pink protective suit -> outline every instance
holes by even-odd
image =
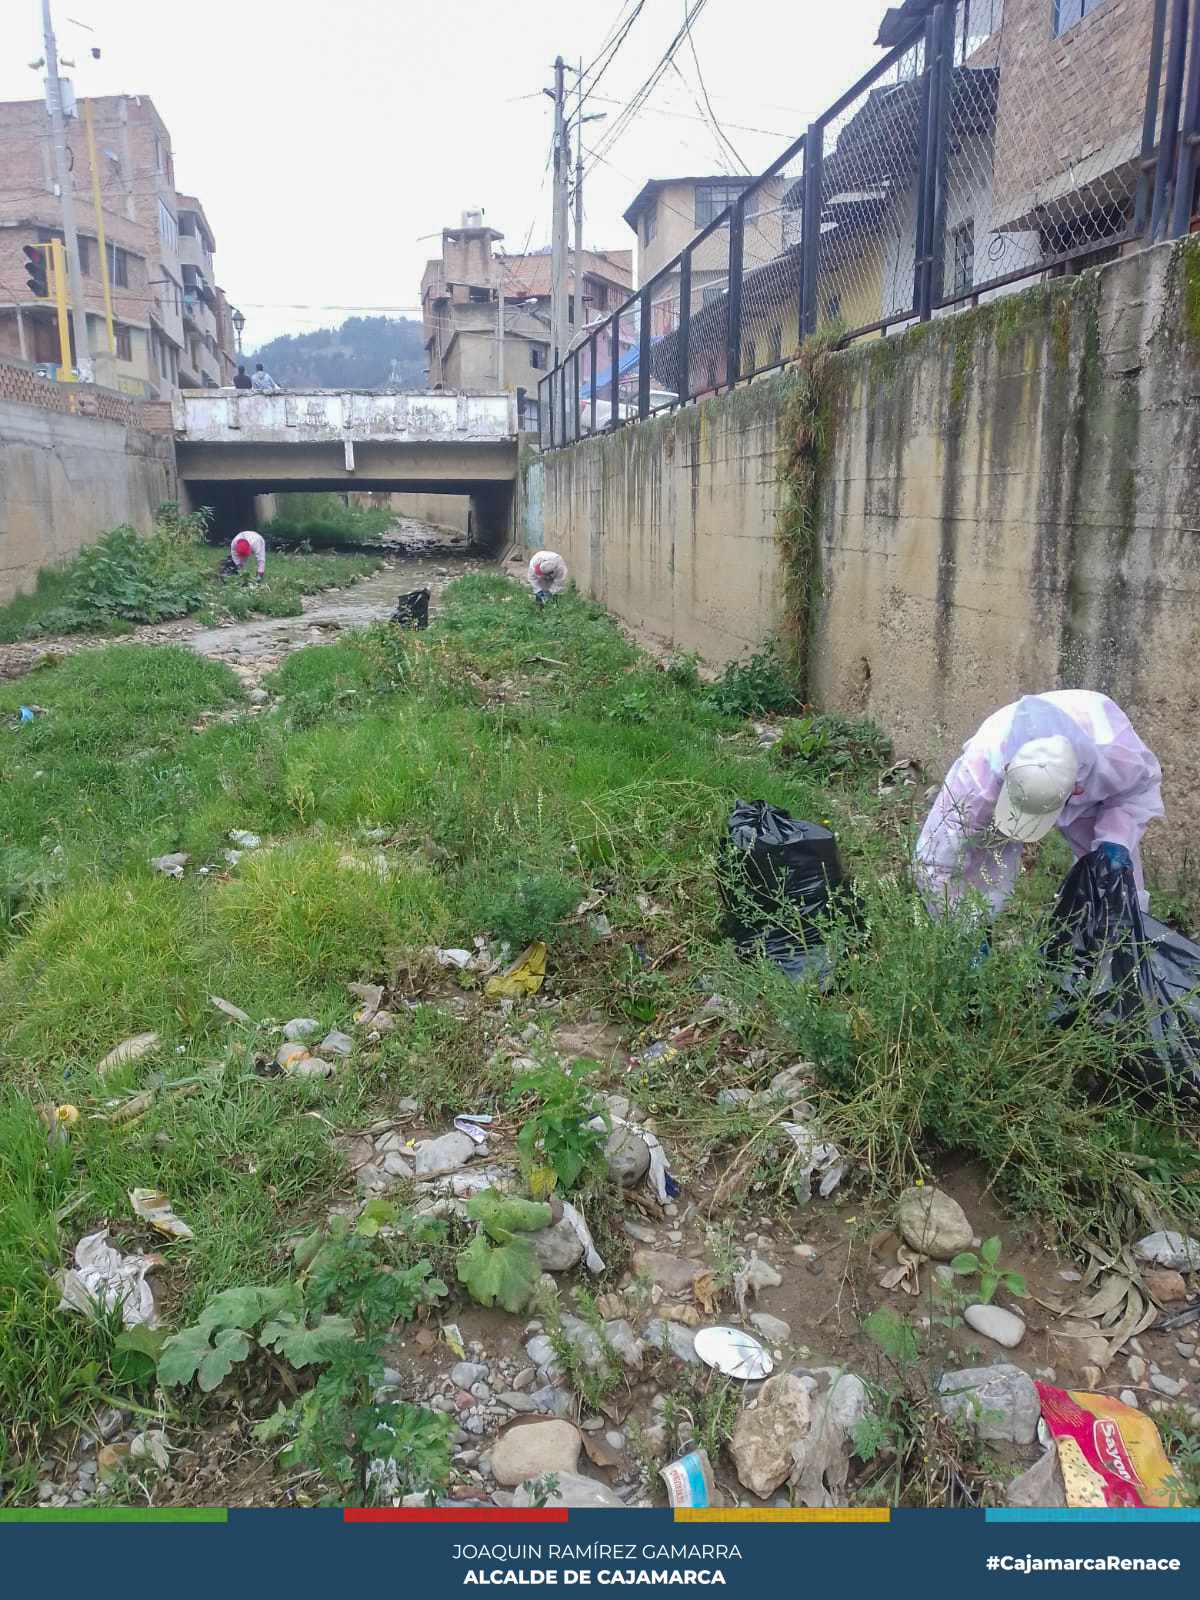
[[[1125,713],[1110,699],[1093,691],[1067,690],[1028,696],[992,714],[967,742],[946,779],[920,834],[913,867],[920,891],[932,915],[958,903],[967,889],[980,890],[995,916],[1011,895],[1019,869],[1023,845],[1001,837],[991,825],[1007,765],[1019,748],[1032,739],[1062,734],[1071,742],[1079,763],[1075,794],[1069,797],[1056,825],[1078,859],[1105,841],[1124,846],[1130,853],[1143,908],[1147,906],[1139,844],[1148,822],[1164,815],[1160,791],[1161,769],[1158,760],[1139,738]]]

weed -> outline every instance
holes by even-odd
[[[986,1305],[991,1302],[998,1288],[1002,1286],[1012,1295],[1023,1299],[1027,1292],[1024,1276],[1016,1271],[1000,1268],[998,1264],[1002,1246],[998,1235],[984,1240],[977,1255],[974,1251],[963,1252],[955,1256],[950,1263],[952,1270],[959,1275],[979,1275],[978,1301]]]
[[[721,677],[707,690],[707,702],[722,715],[744,717],[784,713],[800,709],[803,701],[786,672],[776,644],[771,641],[764,649],[727,665]]]
[[[622,1383],[622,1368],[620,1356],[610,1341],[594,1301],[584,1291],[577,1291],[575,1296],[583,1328],[567,1330],[556,1295],[546,1293],[539,1302],[539,1310],[558,1364],[562,1367],[571,1388],[588,1411],[598,1412]]]
[[[269,1287],[228,1289],[207,1304],[198,1322],[166,1340],[159,1363],[159,1380],[166,1384],[186,1383],[195,1373],[202,1391],[214,1388],[250,1350],[253,1329],[262,1348],[273,1350],[293,1368],[320,1364],[323,1369],[310,1390],[257,1426],[256,1435],[263,1442],[286,1438],[285,1463],[317,1471],[328,1488],[328,1504],[366,1504],[383,1495],[427,1490],[449,1478],[452,1426],[446,1417],[396,1401],[381,1401],[374,1395],[383,1378],[382,1347],[397,1322],[410,1319],[418,1308],[447,1292],[424,1260],[396,1265],[380,1247],[383,1227],[411,1235],[413,1222],[384,1201],[371,1201],[354,1229],[340,1216],[296,1246],[299,1276]]]
[[[780,738],[771,750],[772,760],[780,766],[801,765],[805,770],[805,776],[814,783],[835,784],[876,776],[891,756],[891,745],[886,735],[867,719],[851,720],[837,713],[809,714],[785,723]]]
[[[380,538],[395,526],[396,519],[391,512],[382,509],[350,507],[334,493],[286,494],[279,497],[279,513],[263,530],[272,540],[290,544],[303,544],[313,549],[333,547],[346,543],[369,542]]]
[[[550,1225],[552,1215],[550,1205],[486,1189],[471,1196],[467,1204],[467,1215],[480,1226],[457,1260],[457,1276],[477,1303],[489,1307],[497,1304],[516,1315],[527,1309],[536,1292],[541,1270],[533,1243],[524,1235]]]
[[[585,1081],[594,1070],[593,1064],[576,1059],[565,1070],[555,1063],[521,1075],[513,1084],[509,1098],[514,1103],[529,1095],[536,1101],[517,1138],[524,1173],[536,1192],[556,1188],[565,1194],[586,1178],[598,1175],[604,1168],[603,1146],[612,1124],[602,1102]],[[589,1125],[596,1116],[604,1120],[602,1130]]]
[[[551,942],[580,899],[579,885],[566,871],[547,866],[526,865],[512,856],[475,863],[472,885],[464,897],[464,917],[468,925],[491,934],[497,940],[519,950],[537,938]]]

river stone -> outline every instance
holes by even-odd
[[[528,1234],[534,1246],[542,1270],[556,1272],[567,1271],[576,1266],[583,1253],[583,1245],[570,1221],[565,1216],[546,1227]]]
[[[936,1260],[950,1260],[953,1256],[970,1248],[974,1237],[972,1227],[958,1202],[938,1189],[924,1186],[915,1186],[904,1192],[897,1209],[897,1223],[906,1241],[913,1249]]]
[[[781,1345],[791,1338],[791,1326],[785,1321],[766,1313],[757,1312],[751,1314],[749,1320],[754,1327],[766,1340],[774,1345]]]
[[[808,1388],[802,1380],[790,1374],[782,1374],[765,1381],[755,1405],[742,1411],[737,1418],[730,1443],[730,1449],[741,1484],[760,1497],[771,1495],[789,1475],[793,1465],[792,1443],[807,1436],[811,1422],[811,1398]]]
[[[569,1507],[583,1509],[599,1509],[603,1508],[626,1509],[625,1503],[610,1489],[595,1480],[573,1473],[559,1472],[557,1478],[556,1491],[545,1498],[544,1503],[547,1507]],[[537,1492],[539,1485],[534,1477],[516,1489],[513,1498],[513,1507],[526,1507],[543,1502]],[[553,1469],[542,1467],[542,1473]]]
[[[415,1174],[418,1179],[435,1177],[458,1170],[470,1160],[476,1148],[474,1142],[465,1134],[453,1130],[435,1139],[421,1141],[415,1147]]]
[[[1035,1441],[1041,1406],[1036,1385],[1024,1371],[1012,1364],[1001,1363],[992,1366],[945,1373],[939,1381],[939,1410],[945,1415],[964,1419],[981,1443],[1005,1442],[1026,1445]]]
[[[1065,1491],[1058,1459],[1057,1448],[1053,1446],[1034,1464],[1009,1482],[1004,1492],[1008,1506],[1019,1508],[1064,1508],[1066,1504]]]
[[[1026,1330],[1024,1321],[1012,1312],[993,1304],[977,1304],[966,1307],[963,1314],[966,1325],[990,1340],[1006,1348],[1016,1348],[1024,1337]]]
[[[647,1277],[667,1293],[678,1294],[690,1292],[695,1277],[707,1271],[705,1264],[698,1260],[649,1249],[636,1249],[633,1254],[633,1272]]]
[[[454,1363],[450,1370],[451,1381],[460,1389],[469,1391],[473,1385],[487,1378],[489,1370],[486,1364],[464,1361]]]
[[[694,1335],[690,1329],[675,1322],[661,1318],[656,1318],[647,1324],[644,1337],[645,1343],[668,1353],[685,1364],[695,1364],[699,1359],[695,1350]]]
[[[1172,1229],[1151,1234],[1136,1242],[1133,1247],[1133,1253],[1137,1259],[1165,1269],[1183,1272],[1200,1270],[1200,1242]]]
[[[496,1442],[491,1454],[491,1466],[497,1482],[504,1487],[515,1487],[534,1477],[549,1473],[574,1473],[578,1465],[581,1443],[579,1432],[573,1424],[562,1419],[553,1418],[510,1427]]]
[[[605,1339],[616,1352],[625,1366],[638,1370],[642,1369],[644,1349],[643,1341],[639,1339],[629,1321],[624,1318],[611,1319],[605,1323]]]
[[[644,1139],[633,1130],[625,1127],[616,1127],[606,1140],[605,1149],[609,1176],[622,1187],[632,1187],[644,1178],[649,1169],[650,1161],[650,1151]]]
[[[337,1030],[331,1030],[322,1041],[319,1048],[322,1052],[344,1056],[349,1056],[353,1050],[353,1042],[349,1036]]]

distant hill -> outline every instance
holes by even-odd
[[[344,321],[339,328],[325,328],[297,335],[285,335],[274,339],[246,358],[247,370],[252,372],[254,363],[261,362],[276,382],[289,389],[332,388],[377,390],[392,387],[423,390],[427,384],[421,323],[409,319],[353,316]]]

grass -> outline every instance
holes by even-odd
[[[551,956],[546,996],[559,1000],[564,1024],[596,1007],[623,1020],[633,1046],[695,1016],[715,987],[739,1007],[687,1060],[650,1063],[612,1087],[635,1091],[668,1146],[741,1163],[730,1207],[791,1195],[765,1112],[716,1107],[720,1087],[760,1088],[799,1054],[819,1064],[814,1098],[829,1132],[857,1159],[863,1205],[880,1205],[951,1152],[976,1161],[1013,1212],[1051,1236],[1126,1234],[1151,1209],[1185,1225],[1196,1216],[1195,1160],[1174,1107],[1138,1099],[1115,1080],[1111,1047],[1084,1024],[1063,1032],[1046,1020],[1037,926],[1064,861],[1046,850],[995,933],[990,961],[972,970],[977,943],[952,923],[932,927],[915,902],[904,871],[919,812],[912,790],[880,798],[869,730],[804,725],[781,765],[688,674],[663,673],[637,654],[600,609],[570,595],[544,614],[504,579],[462,578],[427,634],[405,636],[381,627],[289,656],[270,683],[280,702],[273,715],[221,722],[203,715],[239,707],[244,691],[228,669],[178,648],[112,645],[0,688],[0,999],[0,1483],[11,1501],[29,1497],[40,1451],[106,1399],[153,1405],[153,1390],[117,1377],[112,1328],[59,1312],[50,1274],[82,1234],[107,1224],[122,1249],[153,1244],[127,1202],[132,1187],[162,1188],[196,1237],[166,1244],[158,1282],[166,1327],[180,1327],[218,1289],[280,1276],[295,1232],[325,1213],[340,1184],[330,1133],[369,1125],[399,1095],[416,1094],[430,1117],[466,1106],[512,1119],[505,1039],[525,1025],[465,990],[460,1012],[429,995],[432,945],[546,938]],[[857,884],[861,927],[831,926],[838,973],[828,994],[735,960],[725,940],[716,851],[734,798],[760,796],[833,826]],[[269,1022],[300,1014],[345,1027],[348,980],[393,980],[418,1003],[397,1013],[396,1030],[327,1082],[258,1077],[252,1053],[274,1047]],[[158,1051],[99,1079],[96,1063],[124,1036],[158,1032]],[[66,1150],[51,1149],[37,1108],[67,1101],[82,1112]],[[149,869],[148,858],[178,848],[218,870],[174,882]],[[134,1123],[106,1119],[108,1101],[160,1084],[153,1106]],[[221,854],[229,828],[252,828],[266,843],[226,874]],[[597,895],[615,936],[598,939],[575,907]],[[250,1013],[250,1027],[232,1028],[208,1000],[216,993]],[[605,1255],[609,1226],[598,1195],[587,1208]],[[47,714],[10,731],[16,706],[33,701]]]
[[[287,543],[305,542],[314,548],[332,548],[347,542],[359,543],[381,539],[395,524],[395,515],[384,509],[350,507],[333,493],[283,495],[279,497],[279,513],[263,530],[268,536]]]
[[[152,534],[142,538],[129,526],[109,530],[65,567],[40,571],[34,591],[0,607],[0,644],[58,634],[88,632],[115,635],[130,632],[136,624],[160,622],[191,615],[210,621],[223,617],[300,615],[304,595],[347,585],[379,569],[380,562],[373,557],[332,554],[269,554],[266,581],[258,586],[249,573],[222,582],[218,573],[227,552],[202,543],[206,517],[180,518],[173,506],[162,506]]]

